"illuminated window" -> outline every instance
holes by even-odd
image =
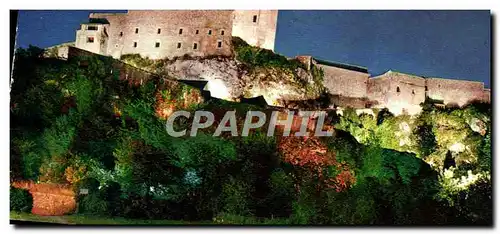
[[[94,37],[87,37],[87,43],[94,43]]]

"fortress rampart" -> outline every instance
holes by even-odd
[[[273,50],[274,48],[278,14],[278,10],[185,10],[147,11],[136,10],[125,13],[94,13],[90,14],[88,23],[81,24],[81,28],[76,32],[75,47],[98,54],[119,58],[124,54],[136,54],[153,59],[180,57],[186,55],[193,56],[232,55],[232,36],[238,36],[251,45]],[[372,78],[367,68],[317,59],[310,56],[297,56],[298,60],[305,64],[308,70],[315,66],[324,70],[323,84],[330,95],[334,106],[359,108],[388,108],[393,114],[418,114],[421,110],[420,104],[429,98],[443,104],[463,106],[473,101],[490,102],[490,90],[484,88],[483,82],[424,77],[391,71]],[[59,48],[57,55],[60,57],[69,51]]]
[[[323,84],[332,97],[331,100],[335,106],[344,107],[350,107],[358,109],[367,108],[387,108],[393,113],[397,115],[405,113],[412,115],[417,114],[421,111],[420,105],[428,98],[432,99],[445,105],[452,105],[463,106],[475,101],[490,103],[490,89],[485,89],[482,82],[451,79],[435,78],[429,78],[392,71],[389,71],[379,76],[371,77],[366,68],[352,65],[332,62],[316,59],[311,56],[298,56],[295,58],[305,65],[308,70],[314,65],[322,69],[324,74],[323,80]]]

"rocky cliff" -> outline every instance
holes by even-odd
[[[151,60],[135,55],[122,56],[122,61],[158,74],[167,77],[184,80],[194,80],[207,81],[205,89],[210,91],[213,97],[234,101],[243,98],[257,97],[262,95],[269,105],[279,105],[284,100],[306,100],[318,98],[324,90],[322,82],[322,73],[319,68],[313,67],[307,70],[305,66],[296,60],[291,60],[267,50],[250,46],[243,42],[235,43],[234,57],[215,57],[195,58],[186,56],[167,60]]]

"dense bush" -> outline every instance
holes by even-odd
[[[108,202],[97,192],[93,192],[95,193],[90,193],[86,195],[81,195],[83,196],[79,199],[78,208],[78,213],[91,215],[102,216],[107,215],[109,214],[108,209],[109,209],[108,204]]]
[[[31,212],[32,207],[33,203],[33,199],[31,195],[27,190],[15,188],[11,186],[10,189],[10,210],[16,211],[27,212]]]

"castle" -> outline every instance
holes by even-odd
[[[232,54],[231,45],[231,39],[235,36],[241,38],[251,45],[267,49],[274,50],[278,14],[278,10],[193,10],[145,11],[133,11],[125,13],[92,13],[88,23],[83,23],[76,33],[75,47],[98,54],[119,58],[125,54],[136,54],[153,59],[179,57],[184,55],[197,56],[224,55],[228,56]],[[387,108],[396,115],[406,113],[411,115],[419,113],[421,109],[420,104],[428,98],[435,100],[445,105],[455,105],[462,106],[473,101],[490,102],[490,90],[485,88],[482,82],[416,76],[392,71],[372,78],[366,68],[320,60],[309,56],[296,57],[309,68],[313,65],[320,67],[324,73],[323,83],[328,92],[335,97],[334,104],[340,107],[351,107],[359,109],[368,108]]]
[[[83,23],[76,33],[75,47],[95,53],[119,58],[124,54],[136,54],[153,59],[169,58],[186,55],[195,56],[222,55],[231,55],[231,41],[233,36],[241,38],[251,45],[273,50],[275,38],[278,13],[278,10],[155,10],[151,11],[133,10],[126,13],[90,13],[89,23]]]

